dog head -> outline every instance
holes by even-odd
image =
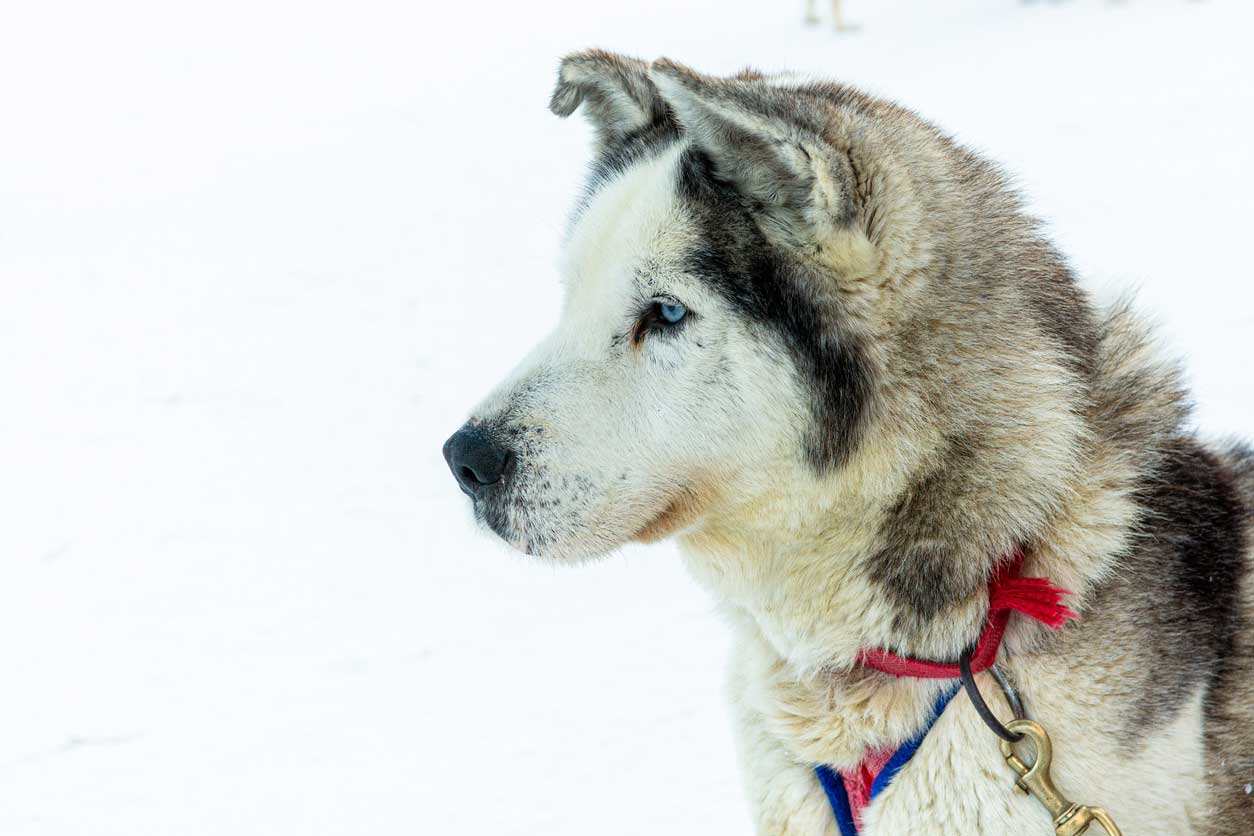
[[[745,74],[716,80],[666,60],[648,63],[596,51],[565,58],[550,108],[562,117],[582,108],[596,129],[595,159],[588,187],[575,208],[563,255],[564,308],[555,329],[475,411],[444,452],[478,519],[526,553],[564,559],[598,556],[626,542],[716,528],[729,519],[786,530],[798,515],[827,521],[827,538],[841,513],[869,532],[858,545],[868,558],[890,541],[895,552],[923,548],[929,561],[946,538],[982,556],[961,574],[965,586],[981,582],[991,550],[1011,544],[1022,533],[1004,525],[995,535],[970,536],[969,519],[932,515],[919,497],[947,490],[968,499],[981,478],[991,492],[1015,492],[1070,455],[1074,428],[1064,428],[1056,458],[1037,450],[1031,466],[1019,460],[1023,439],[999,448],[998,432],[1031,433],[1047,446],[1058,433],[1056,390],[1076,377],[1070,348],[1050,330],[1051,318],[1088,317],[1066,272],[1034,233],[998,173],[906,110],[836,84]],[[1033,246],[1041,250],[1018,268],[1064,271],[1051,290],[1025,292],[997,261]],[[1017,514],[1015,524],[1031,525],[1051,504],[1033,489],[1034,514]],[[1004,371],[1012,366],[1035,369],[1020,380]]]
[[[598,555],[630,540],[654,540],[696,523],[719,504],[744,499],[793,468],[832,468],[852,443],[864,410],[865,385],[853,341],[826,323],[815,307],[805,268],[776,245],[803,246],[818,233],[856,235],[849,227],[851,171],[816,135],[758,113],[729,95],[736,91],[667,63],[653,65],[600,53],[583,53],[564,60],[551,108],[563,117],[583,106],[597,130],[597,156],[589,186],[572,219],[563,259],[565,306],[555,331],[481,404],[444,450],[458,481],[474,501],[476,515],[504,539],[528,553],[564,558]]]

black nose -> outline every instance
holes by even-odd
[[[470,496],[475,496],[486,487],[500,482],[504,476],[510,457],[509,451],[497,443],[479,427],[466,424],[447,440],[443,448],[443,454],[461,489]]]

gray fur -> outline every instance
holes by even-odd
[[[550,101],[550,110],[561,117],[570,116],[582,104],[603,145],[614,145],[655,122],[665,119],[665,106],[648,74],[648,66],[642,61],[597,50],[571,54],[563,59],[559,68],[558,81]]]

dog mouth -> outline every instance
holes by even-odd
[[[531,479],[518,479],[501,490],[477,497],[474,503],[475,518],[512,549],[532,557],[555,558],[577,556],[578,547],[597,527],[587,519],[590,490],[581,501],[561,492],[536,490],[537,484]],[[542,483],[552,477],[546,474],[540,478]]]
[[[531,557],[571,561],[589,560],[605,554],[622,544],[639,538],[631,533],[631,528],[609,518],[611,506],[601,503],[594,506],[587,498],[581,503],[554,497],[529,499],[518,496],[501,495],[495,497],[478,499],[475,503],[475,515],[482,524],[513,549]],[[570,507],[582,504],[584,508]]]
[[[526,514],[520,501],[506,496],[486,498],[475,498],[474,503],[474,512],[478,521],[511,547],[529,556],[536,556],[539,552],[539,544],[536,537],[527,535]],[[512,507],[517,513],[510,513]]]
[[[713,491],[686,486],[648,495],[629,497],[600,496],[589,480],[577,479],[579,491],[528,492],[526,480],[516,481],[504,490],[476,497],[473,505],[477,520],[513,549],[532,557],[580,561],[602,556],[627,543],[655,543],[679,533],[697,521],[707,506]]]

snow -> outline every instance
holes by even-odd
[[[553,0],[493,5],[229,0],[201,5],[120,0],[109,4],[48,2],[10,7],[0,39],[0,392],[0,503],[0,832],[7,836],[433,833],[535,834],[750,833],[719,688],[726,641],[709,602],[683,574],[670,547],[634,548],[597,565],[561,570],[534,565],[479,534],[438,453],[441,441],[556,316],[555,247],[587,157],[588,129],[545,110],[558,55],[588,45],[682,60],[707,71],[789,68],[849,80],[914,106],[1012,169],[1092,287],[1135,286],[1193,372],[1203,426],[1213,435],[1250,430],[1248,223],[1254,208],[1254,58],[1247,45],[1254,9],[1241,0],[1029,3],[1014,0],[848,1],[855,35],[803,28],[797,3],[640,0],[619,5]]]

